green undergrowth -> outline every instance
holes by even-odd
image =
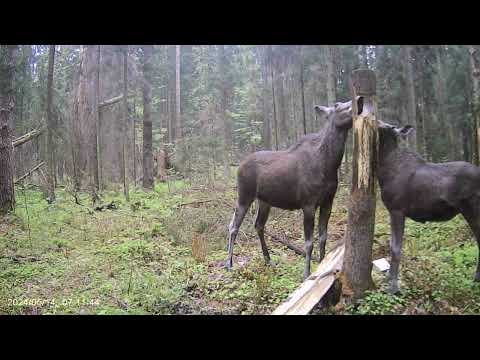
[[[108,209],[97,211],[91,205],[88,194],[80,194],[81,205],[75,204],[74,198],[63,188],[57,189],[57,202],[49,205],[35,188],[17,189],[17,205],[15,213],[0,221],[0,314],[269,314],[302,282],[304,259],[267,237],[272,261],[272,266],[265,266],[253,225],[255,208],[248,212],[235,244],[234,270],[225,271],[227,225],[231,220],[236,194],[233,184],[200,185],[176,181],[168,184],[157,184],[154,191],[146,192],[140,189],[131,189],[128,203],[121,192],[107,191],[102,193],[101,204],[114,204]],[[401,268],[401,294],[393,297],[387,293],[384,274],[373,272],[377,288],[356,304],[340,308],[328,308],[322,313],[345,314],[477,314],[480,310],[480,288],[472,281],[476,265],[477,249],[470,231],[460,216],[447,223],[418,224],[407,220],[405,247]],[[303,243],[302,213],[272,210],[266,231],[287,237],[301,247]],[[328,248],[343,237],[346,224],[348,189],[341,189],[336,197],[330,225]],[[378,204],[374,258],[388,256],[389,225],[386,210]],[[192,239],[204,241],[208,250],[203,261],[196,260],[192,253]]]
[[[72,196],[60,188],[57,192],[57,202],[48,205],[39,191],[17,189],[17,207],[15,213],[2,221],[0,231],[0,314],[99,314],[258,313],[265,312],[288,295],[300,281],[302,260],[272,248],[273,267],[265,267],[256,243],[247,239],[239,240],[235,269],[231,272],[224,271],[223,265],[226,258],[226,218],[231,216],[230,210],[223,211],[198,209],[203,215],[193,214],[188,203],[203,200],[209,193],[186,191],[183,182],[158,184],[153,192],[130,191],[130,201],[126,202],[121,193],[102,192],[102,204],[115,204],[113,209],[94,211],[87,194],[80,194],[81,205],[76,205]],[[201,232],[206,234],[210,246],[205,262],[198,262],[192,257],[191,236]]]

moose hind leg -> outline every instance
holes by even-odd
[[[315,207],[307,207],[303,209],[304,217],[304,228],[305,244],[306,260],[304,274],[304,279],[308,278],[310,274],[311,257],[313,248],[313,237],[315,214]]]
[[[228,255],[226,263],[226,268],[229,270],[233,267],[233,245],[241,225],[248,210],[250,206],[252,201],[251,201],[246,204],[238,204],[234,212],[229,228],[228,251]]]
[[[331,213],[332,208],[333,198],[325,203],[323,207],[320,207],[319,216],[318,228],[319,234],[319,252],[318,261],[321,262],[325,255],[325,249],[328,229],[328,225]]]
[[[257,232],[260,242],[264,258],[266,264],[270,264],[270,258],[268,249],[264,239],[264,228],[269,216],[270,209],[270,205],[260,200],[258,202],[258,206],[255,223],[255,228]]]

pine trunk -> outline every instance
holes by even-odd
[[[0,45],[0,215],[13,211],[15,204],[14,179],[13,147],[12,144],[12,130],[10,127],[10,116],[14,107],[14,94],[13,83],[15,68],[15,61],[17,45]]]
[[[226,73],[227,69],[225,49],[225,45],[219,45],[219,70],[221,82],[220,84],[221,102],[221,116],[223,121],[224,143],[224,176],[226,179],[230,178],[230,166],[231,140],[231,129],[230,120],[227,113],[228,96],[228,92],[227,75]]]
[[[128,101],[127,103],[128,95],[127,97],[128,91],[127,73],[128,67],[128,45],[126,45],[124,49],[123,77],[123,106],[122,139],[122,166],[121,166],[123,182],[124,191],[124,195],[127,201],[129,201],[129,191],[127,177],[127,169],[126,152],[127,140],[128,118]]]
[[[446,106],[446,76],[444,66],[444,49],[442,45],[437,47],[436,57],[437,63],[437,88],[436,95],[438,101],[438,105],[436,114],[439,122],[443,127],[447,129],[448,145],[447,155],[449,160],[452,161],[456,160],[458,152],[457,147],[457,141],[455,141],[455,135],[454,124],[447,119]]]
[[[263,140],[264,148],[268,150],[272,150],[271,137],[271,124],[270,119],[267,102],[268,100],[268,55],[266,46],[262,46],[262,55],[261,53],[262,61],[262,69],[263,91],[262,101],[263,111]]]
[[[334,50],[333,46],[329,46],[325,46],[327,65],[327,100],[328,106],[333,106],[336,101],[336,75],[334,59]]]
[[[84,179],[84,174],[88,175],[87,182],[93,201],[97,200],[99,187],[98,156],[97,151],[98,139],[97,135],[98,129],[98,86],[99,82],[98,71],[98,47],[93,45],[84,46],[81,52],[81,61],[78,87],[74,104],[74,117],[73,121],[74,129],[74,154],[76,173],[76,188],[79,190]]]
[[[273,56],[273,52],[270,44],[269,49],[269,62],[271,74],[272,92],[273,114],[274,137],[275,139],[275,149],[277,150],[279,149],[278,140],[278,132],[277,117],[276,108],[275,87],[275,78],[274,73]]]
[[[280,138],[280,147],[283,148],[285,144],[289,142],[288,135],[288,128],[286,118],[287,113],[286,108],[284,89],[284,84],[285,74],[283,60],[284,62],[282,55],[278,55],[276,60],[276,78],[277,82],[276,89],[278,89],[277,93],[278,105],[279,122]]]
[[[305,136],[307,132],[306,125],[306,117],[305,104],[305,100],[304,71],[304,67],[302,51],[302,47],[300,44],[299,48],[300,68],[300,83],[301,97],[302,115],[303,133]]]
[[[418,149],[417,142],[417,136],[418,132],[417,127],[415,97],[415,88],[413,74],[413,68],[411,54],[411,47],[407,45],[408,46],[403,46],[401,50],[402,54],[402,60],[404,68],[404,73],[406,88],[407,97],[406,106],[406,111],[407,119],[410,125],[414,127],[414,136],[409,137],[409,145],[414,149]]]
[[[49,50],[47,85],[47,107],[46,111],[47,115],[47,162],[48,166],[47,187],[48,202],[55,202],[55,176],[56,172],[55,153],[54,129],[55,125],[52,112],[53,100],[53,77],[54,73],[55,51],[55,45],[50,45]]]
[[[151,191],[154,187],[153,164],[152,139],[152,127],[151,110],[152,90],[151,86],[152,70],[151,60],[152,61],[153,45],[143,46],[143,187]]]
[[[99,175],[98,152],[98,140],[99,118],[99,92],[100,60],[100,45],[92,46],[90,50],[92,57],[92,70],[94,78],[93,109],[92,109],[90,129],[89,144],[90,169],[91,175],[91,190],[92,202],[94,203],[98,200],[99,184]]]
[[[180,83],[180,79],[181,63],[180,59],[181,52],[180,45],[176,45],[176,84],[175,88],[176,100],[176,138],[181,140],[182,136],[182,131],[181,108],[181,97],[180,90],[181,92]]]

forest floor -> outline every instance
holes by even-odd
[[[81,205],[76,205],[71,194],[62,188],[57,190],[57,202],[48,205],[38,190],[17,188],[17,207],[15,213],[0,221],[0,314],[269,314],[302,282],[304,259],[283,245],[266,238],[273,262],[273,266],[265,266],[253,225],[255,209],[253,205],[246,217],[234,247],[234,270],[229,272],[225,270],[227,226],[231,219],[236,197],[235,184],[210,186],[175,181],[157,185],[154,192],[145,192],[139,189],[130,192],[130,201],[126,202],[121,192],[103,192],[102,203],[114,206],[97,212],[89,206],[88,194],[80,194]],[[315,310],[314,314],[480,314],[480,285],[473,282],[478,249],[469,229],[460,216],[451,221],[443,223],[420,224],[407,220],[400,281],[402,293],[396,297],[386,293],[385,274],[373,272],[376,288],[357,304]],[[300,211],[290,212],[273,209],[265,231],[303,246],[302,215]],[[348,192],[347,187],[341,187],[336,197],[329,227],[327,251],[343,238],[346,225]],[[382,204],[378,200],[373,259],[388,257],[389,228],[388,215]]]

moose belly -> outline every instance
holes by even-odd
[[[257,195],[257,198],[269,204],[270,206],[286,210],[295,210],[300,208],[299,202],[297,200],[295,194],[287,191],[286,192],[273,194],[268,192],[262,192]]]
[[[450,220],[454,217],[459,213],[457,209],[442,201],[433,203],[429,206],[425,206],[421,207],[418,206],[410,207],[405,215],[415,221],[423,223],[428,222],[441,222]]]

